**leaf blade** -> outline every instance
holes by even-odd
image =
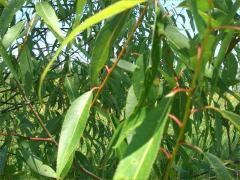
[[[93,51],[91,63],[91,79],[93,84],[96,83],[96,80],[99,73],[106,63],[110,55],[112,48],[114,42],[122,28],[128,16],[130,11],[129,11],[122,13],[112,19],[105,24],[105,25],[98,34],[97,37]]]
[[[126,151],[125,156],[120,162],[118,166],[115,174],[113,179],[147,179],[150,173],[153,164],[158,153],[159,147],[163,136],[164,130],[167,124],[168,116],[169,111],[170,113],[173,96],[169,97],[164,97],[157,107],[152,110],[149,113],[148,112],[144,121],[136,131],[136,133]]]
[[[92,99],[93,96],[92,91],[88,91],[75,100],[72,104],[68,110],[63,123],[60,135],[60,136],[57,159],[57,175],[59,178],[61,174],[67,163],[69,159],[76,149],[81,136],[85,128],[86,123],[88,118]]]
[[[137,4],[145,2],[147,0],[134,0],[130,1],[124,0],[122,0],[110,6],[99,12],[93,16],[87,19],[81,24],[76,27],[64,40],[61,45],[57,50],[55,54],[49,62],[41,75],[39,83],[38,94],[40,101],[41,99],[41,95],[42,85],[45,78],[50,68],[61,52],[63,48],[75,38],[78,34],[86,29],[91,26],[103,20],[120,13],[124,11],[137,5]]]
[[[43,20],[48,27],[53,33],[57,39],[61,42],[63,40],[63,36],[60,28],[58,23],[58,19],[54,10],[51,5],[47,2],[40,2],[36,4],[35,8],[38,15],[43,18]]]
[[[225,180],[227,179],[231,180],[232,178],[228,171],[227,171],[225,167],[219,158],[214,155],[210,153],[206,153],[208,152],[204,153],[203,153],[205,157],[209,162],[214,171],[219,179],[221,180]]]

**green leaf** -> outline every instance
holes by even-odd
[[[236,77],[238,70],[238,62],[234,55],[232,53],[228,55],[227,54],[225,61],[223,62],[224,66],[222,74],[222,78],[226,85],[227,84],[231,84],[231,82],[233,82],[236,78]]]
[[[231,42],[234,32],[234,30],[229,30],[228,32],[222,41],[221,46],[219,50],[219,52],[215,60],[214,61],[214,68],[218,68],[221,64],[223,61],[229,46],[229,45]]]
[[[148,111],[149,110],[145,107],[141,107],[143,108],[136,109],[139,110],[137,112],[132,114],[129,118],[126,119],[123,125],[118,127],[116,131],[120,134],[119,135],[118,139],[114,142],[113,147],[116,148],[123,142],[125,138],[133,133],[135,129],[139,127],[143,122],[145,118]]]
[[[68,173],[72,166],[72,164],[74,159],[75,151],[70,157],[67,162],[63,170],[62,169],[61,178],[64,179],[65,177]]]
[[[23,5],[26,1],[27,0],[11,0],[9,3],[4,9],[1,15],[0,20],[0,36],[3,37],[3,36],[7,30],[9,26],[9,25],[12,21],[12,20],[16,13]]]
[[[137,58],[136,63],[137,67],[133,73],[132,80],[132,81],[134,92],[138,100],[140,100],[140,98],[143,92],[144,86],[145,75],[145,71],[143,55],[141,55]]]
[[[118,62],[117,66],[122,69],[129,72],[134,72],[137,67],[136,65],[132,63],[125,60],[122,60],[122,59]],[[111,59],[109,60],[113,63],[116,62],[116,59]]]
[[[196,25],[197,28],[201,38],[202,36],[203,38],[203,35],[205,31],[206,25],[203,19],[200,15],[199,13],[197,4],[195,0],[188,0],[189,5],[193,15]]]
[[[86,4],[87,0],[77,0],[76,7],[76,15],[73,25],[73,30],[78,24],[79,26],[81,16],[83,12],[85,4]]]
[[[206,153],[208,152],[204,153],[203,153],[205,157],[209,162],[211,166],[216,174],[219,180],[231,180],[232,178],[228,171],[226,169],[224,165],[220,159],[214,155],[210,153]]]
[[[138,103],[136,96],[133,89],[133,87],[132,85],[129,89],[127,97],[126,108],[125,115],[126,113],[126,118],[129,118],[130,116],[134,111]]]
[[[92,96],[92,91],[88,91],[82,95],[73,102],[68,110],[63,123],[60,135],[60,136],[57,159],[57,176],[60,177],[60,175],[70,159],[70,158],[75,151],[79,144],[80,138],[82,136],[89,114],[91,104],[93,95]]]
[[[45,164],[35,156],[33,155],[29,146],[26,142],[22,142],[21,145],[22,145],[21,152],[24,159],[27,165],[35,172],[43,176],[49,177],[56,178],[56,174],[54,170],[49,166]]]
[[[0,40],[0,55],[2,56],[3,60],[6,64],[9,69],[15,78],[18,79],[18,76],[16,71],[13,65],[12,60],[12,59],[7,52],[2,42]]]
[[[27,96],[30,96],[33,84],[33,65],[31,57],[31,53],[28,48],[28,46],[24,46],[23,48],[22,46],[21,54],[19,55],[19,59],[20,63],[19,64],[21,75],[21,77],[24,89]]]
[[[64,86],[67,92],[68,97],[70,101],[71,102],[73,102],[77,97],[77,93],[78,95],[77,89],[74,82],[74,78],[72,77],[66,77],[65,79]]]
[[[164,30],[164,33],[168,40],[173,44],[179,49],[183,49],[186,48],[186,49],[190,48],[190,46],[188,38],[181,33],[179,31],[176,27],[171,25],[167,25]]]
[[[104,66],[108,60],[114,43],[124,24],[128,18],[130,13],[130,10],[126,12],[122,13],[108,21],[98,34],[97,37],[93,51],[92,55],[91,68],[91,79],[93,84],[95,84],[99,73]]]
[[[147,179],[151,171],[154,162],[156,158],[159,151],[160,144],[165,130],[168,118],[168,115],[171,109],[171,107],[173,96],[169,97],[164,97],[158,105],[158,106],[146,114],[144,121],[136,130],[136,133],[127,149],[123,159],[120,162],[118,166],[115,174],[113,179],[131,179],[135,180],[140,179]]]
[[[223,117],[228,120],[240,131],[240,117],[239,115],[229,111],[217,109],[218,108],[213,108],[218,111],[222,116]]]
[[[60,42],[63,41],[63,36],[60,28],[58,22],[59,21],[54,10],[51,5],[47,2],[40,2],[36,4],[35,8],[38,15],[43,18],[43,19],[45,23],[48,27],[53,33],[55,36]]]
[[[61,45],[57,50],[55,54],[50,61],[45,69],[41,75],[39,85],[38,94],[40,101],[41,99],[41,93],[43,81],[45,78],[50,68],[61,52],[64,47],[69,43],[81,32],[85,30],[95,24],[96,24],[101,21],[108,18],[120,13],[126,10],[135,6],[140,3],[147,1],[145,0],[130,0],[132,1],[125,0],[121,0],[106,8],[94,15],[87,19],[81,24],[79,25],[75,28],[72,31],[64,40]]]
[[[5,48],[7,49],[18,37],[22,31],[24,27],[24,23],[25,22],[21,21],[19,22],[15,25],[13,27],[9,28],[7,32],[4,36],[2,42]]]

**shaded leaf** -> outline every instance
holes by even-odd
[[[228,111],[224,110],[216,109],[224,118],[228,120],[240,131],[240,116],[238,114]]]
[[[21,73],[21,77],[23,85],[26,95],[30,95],[33,83],[33,65],[31,57],[31,54],[27,46],[23,46],[25,47],[22,47],[21,54],[19,56],[19,61],[20,61],[19,65]]]
[[[52,177],[52,178],[56,178],[56,174],[54,170],[49,166],[43,163],[40,159],[33,155],[29,146],[26,142],[22,142],[21,144],[22,144],[21,152],[24,159],[28,166],[35,172],[43,176]]]
[[[65,79],[64,86],[67,92],[68,97],[71,103],[72,102],[77,98],[77,96],[78,93],[74,82],[74,78],[70,77],[66,77]]]
[[[12,62],[12,58],[10,57],[1,41],[0,42],[0,55],[2,56],[3,60],[6,64],[9,69],[15,78],[18,79],[18,76],[14,66]]]
[[[214,155],[210,153],[206,153],[208,152],[204,153],[203,153],[205,157],[209,162],[211,166],[216,174],[219,180],[231,180],[232,178],[222,162],[219,158]]]
[[[128,18],[130,10],[126,12],[122,13],[108,21],[101,30],[98,34],[96,40],[92,55],[91,66],[91,79],[93,84],[96,83],[97,77],[99,73],[106,63],[107,62],[111,52],[114,42],[119,34],[124,24]]]

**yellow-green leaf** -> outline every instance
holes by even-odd
[[[130,0],[132,1],[126,0],[121,0],[106,8],[94,15],[87,19],[82,23],[72,30],[72,31],[64,40],[61,45],[57,50],[55,54],[50,61],[46,67],[41,75],[39,85],[38,94],[41,101],[41,95],[42,85],[45,78],[50,68],[61,52],[64,47],[69,43],[81,32],[85,30],[95,24],[103,20],[113,16],[122,12],[137,5],[137,4],[147,1],[145,0]]]
[[[57,175],[59,178],[63,170],[65,170],[66,165],[70,166],[69,162],[67,161],[71,160],[71,157],[75,151],[79,144],[80,138],[82,136],[89,114],[91,104],[93,95],[92,96],[92,91],[88,91],[82,95],[74,101],[72,103],[69,109],[68,110],[63,123],[60,135],[59,146],[58,145],[57,166]]]
[[[35,7],[37,14],[41,17],[42,17],[44,22],[53,33],[58,40],[61,41],[63,40],[63,36],[60,28],[58,22],[59,21],[54,10],[51,5],[47,2],[38,2]]]

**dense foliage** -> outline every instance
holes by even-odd
[[[0,156],[0,179],[64,179],[187,179],[237,179],[239,174],[240,150],[240,105],[238,68],[240,53],[240,27],[239,0],[195,0],[175,1],[176,7],[170,7],[171,1],[145,0],[77,0],[73,1],[61,0],[51,1],[23,0],[0,0]]]

